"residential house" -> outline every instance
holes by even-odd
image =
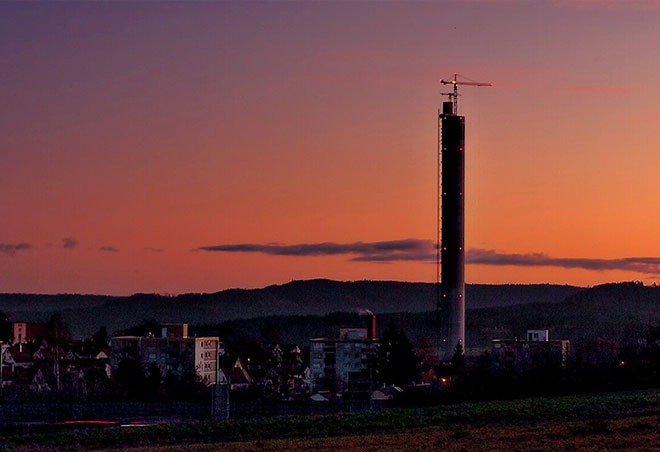
[[[310,366],[312,377],[312,391],[316,392],[328,379],[334,379],[336,384],[340,387],[346,388],[351,374],[362,374],[368,371],[374,358],[377,341],[375,334],[375,316],[371,315],[368,328],[341,328],[337,339],[319,338],[310,340]]]
[[[145,371],[154,363],[158,366],[162,375],[166,376],[168,372],[180,378],[185,375],[195,374],[204,382],[209,385],[218,382],[218,357],[225,353],[222,344],[217,337],[187,337],[187,324],[167,324],[162,327],[161,337],[151,336],[119,336],[111,338],[111,361],[112,373],[116,372],[122,360],[127,359],[132,359],[141,363]]]
[[[493,373],[511,372],[520,374],[533,369],[547,369],[553,367],[564,367],[567,363],[569,354],[570,340],[550,340],[547,330],[527,330],[527,340],[511,339],[495,339],[491,341],[492,369]]]

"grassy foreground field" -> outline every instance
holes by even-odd
[[[621,419],[609,421],[566,422],[544,423],[535,425],[446,428],[433,428],[413,429],[393,434],[381,433],[366,435],[308,439],[294,439],[255,441],[241,443],[180,445],[174,446],[122,449],[128,452],[303,452],[311,451],[326,452],[433,452],[437,451],[458,452],[521,452],[525,451],[556,452],[583,451],[587,452],[620,450],[645,452],[660,451],[660,416],[644,416],[631,419]]]
[[[507,450],[572,451],[635,450],[660,451],[660,390],[627,392],[456,404],[416,409],[401,409],[311,417],[277,418],[222,422],[205,422],[126,429],[114,428],[42,434],[19,432],[5,434],[2,439],[6,451],[104,450],[159,451],[165,452],[182,451],[322,451],[398,452]]]

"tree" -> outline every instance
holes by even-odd
[[[462,371],[465,365],[465,361],[464,350],[462,345],[459,341],[456,346],[454,354],[451,359],[451,363],[453,368],[457,371]]]
[[[426,336],[419,336],[414,346],[415,354],[419,360],[418,368],[422,382],[428,382],[433,381],[436,377],[435,368],[441,364],[436,350],[431,341]]]
[[[164,390],[166,394],[169,399],[176,399],[180,390],[179,384],[179,380],[176,376],[172,371],[167,371],[163,384],[164,386]]]
[[[265,344],[283,344],[283,335],[280,326],[274,323],[268,323],[262,328],[260,336]]]
[[[106,348],[108,347],[108,334],[107,330],[105,326],[101,326],[99,330],[93,334],[92,339],[93,344],[97,349]]]
[[[376,354],[375,371],[375,378],[377,383],[386,384],[393,384],[401,386],[409,384],[419,379],[419,373],[417,366],[419,361],[414,352],[413,346],[406,336],[403,330],[397,328],[393,321],[388,324],[383,334],[381,341],[377,348]]]
[[[71,334],[68,326],[60,312],[55,312],[50,318],[48,324],[48,333],[49,337],[45,339],[47,339],[54,344],[62,346],[67,344],[71,339]]]
[[[144,392],[146,384],[145,377],[142,367],[139,361],[128,358],[123,358],[119,364],[115,377],[116,381],[120,386],[124,395],[130,398],[136,398],[140,399],[144,397]]]
[[[0,311],[0,341],[3,341],[5,343],[10,343],[13,339],[13,334],[12,323],[4,312]]]
[[[150,399],[156,399],[160,391],[163,377],[160,367],[155,363],[151,362],[149,366],[147,373],[144,380],[146,393]]]

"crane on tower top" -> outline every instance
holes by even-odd
[[[458,85],[475,86],[493,86],[493,84],[489,82],[480,82],[476,81],[455,72],[451,80],[439,80],[444,85],[453,85],[453,92],[440,93],[449,97],[453,104],[453,113],[458,114]]]

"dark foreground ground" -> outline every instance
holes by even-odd
[[[262,451],[281,452],[325,451],[358,452],[428,452],[442,451],[455,452],[463,451],[486,452],[545,451],[549,452],[590,451],[660,451],[660,416],[642,416],[603,422],[552,422],[535,425],[502,427],[503,426],[479,427],[465,426],[461,428],[432,428],[412,429],[393,434],[379,433],[368,435],[344,436],[328,438],[271,440],[221,444],[202,444],[122,449],[132,452],[173,452],[177,451],[192,452],[258,452]]]
[[[628,392],[457,404],[419,409],[404,409],[310,417],[264,419],[248,421],[214,422],[143,427],[91,429],[62,432],[40,433],[20,431],[5,431],[2,438],[5,450],[50,452],[72,450],[126,450],[134,452],[215,451],[222,452],[275,451],[409,452],[456,451],[660,451],[660,390]]]

